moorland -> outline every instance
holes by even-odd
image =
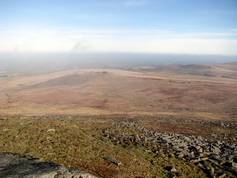
[[[80,168],[102,177],[221,177],[235,177],[236,173],[237,150],[236,146],[237,142],[237,62],[220,64],[194,64],[180,65],[176,64],[153,67],[136,67],[128,69],[101,68],[91,69],[72,69],[32,74],[12,73],[0,73],[0,151],[30,155],[48,161],[52,161],[69,167]],[[104,159],[108,156],[120,161],[121,165],[113,164]]]

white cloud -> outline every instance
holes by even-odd
[[[176,53],[199,54],[214,54],[233,55],[237,55],[237,36],[236,32],[210,33],[190,33],[182,34],[170,31],[152,30],[115,29],[63,29],[49,29],[43,28],[41,29],[31,29],[26,30],[22,29],[8,30],[0,30],[0,52],[70,52],[74,51],[81,52],[140,52],[163,53]]]

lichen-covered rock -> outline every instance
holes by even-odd
[[[97,178],[97,177],[89,173],[82,171],[79,169],[69,169],[61,165],[50,162],[45,162],[35,158],[28,156],[21,156],[16,154],[8,153],[0,153],[0,177],[9,178],[73,178]]]

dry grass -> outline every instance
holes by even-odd
[[[114,145],[110,142],[102,139],[100,135],[102,129],[106,127],[110,127],[113,119],[98,117],[97,118],[89,117],[54,116],[46,117],[27,117],[14,116],[10,117],[1,117],[0,124],[0,152],[10,152],[24,154],[28,154],[47,160],[56,162],[71,167],[79,167],[98,175],[105,177],[119,177],[123,178],[130,177],[150,177],[154,176],[161,177],[166,177],[166,173],[164,167],[168,165],[173,165],[182,173],[182,177],[205,177],[201,170],[194,166],[173,158],[169,158],[164,155],[157,157],[138,147],[134,147],[124,148],[118,145]],[[103,160],[103,157],[109,155],[121,161],[123,165],[119,167],[110,164]],[[156,164],[151,164],[151,160],[155,163]]]

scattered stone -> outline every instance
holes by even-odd
[[[217,155],[221,153],[221,151],[219,147],[215,146],[213,146],[212,151],[213,153]]]
[[[47,132],[55,132],[55,129],[48,129]]]
[[[175,177],[180,175],[176,168],[172,166],[167,166],[164,168],[167,172],[168,177],[170,177],[175,178]]]
[[[215,171],[213,167],[211,167],[210,171],[211,169],[211,173],[210,173],[212,177],[215,177]]]
[[[171,173],[176,174],[179,172],[177,170],[174,166],[171,170]]]
[[[235,156],[237,153],[237,145],[235,144],[227,143],[223,141],[211,140],[204,139],[203,137],[199,136],[198,137],[172,133],[162,133],[142,127],[138,125],[134,122],[121,122],[116,124],[116,129],[107,129],[103,130],[102,135],[106,138],[110,139],[114,144],[120,144],[126,147],[132,144],[136,146],[143,147],[146,152],[153,153],[158,153],[166,154],[169,158],[174,156],[185,161],[194,163],[208,174],[208,176],[215,177],[222,175],[229,175],[225,171],[234,173],[235,175],[237,167],[237,162]],[[136,131],[136,134],[130,134],[119,131],[124,128],[130,128]],[[167,171],[171,171],[172,167],[168,167],[170,168],[166,168]],[[212,137],[217,137],[217,135],[213,133]],[[212,124],[219,124],[218,122]],[[117,165],[116,160],[114,164]]]
[[[225,178],[226,176],[225,172],[224,174],[220,175],[219,178]]]
[[[237,169],[237,158],[234,158],[232,162],[232,167],[235,169]]]
[[[119,166],[123,164],[119,161],[109,156],[107,156],[103,158],[105,160],[116,165],[117,166]]]

